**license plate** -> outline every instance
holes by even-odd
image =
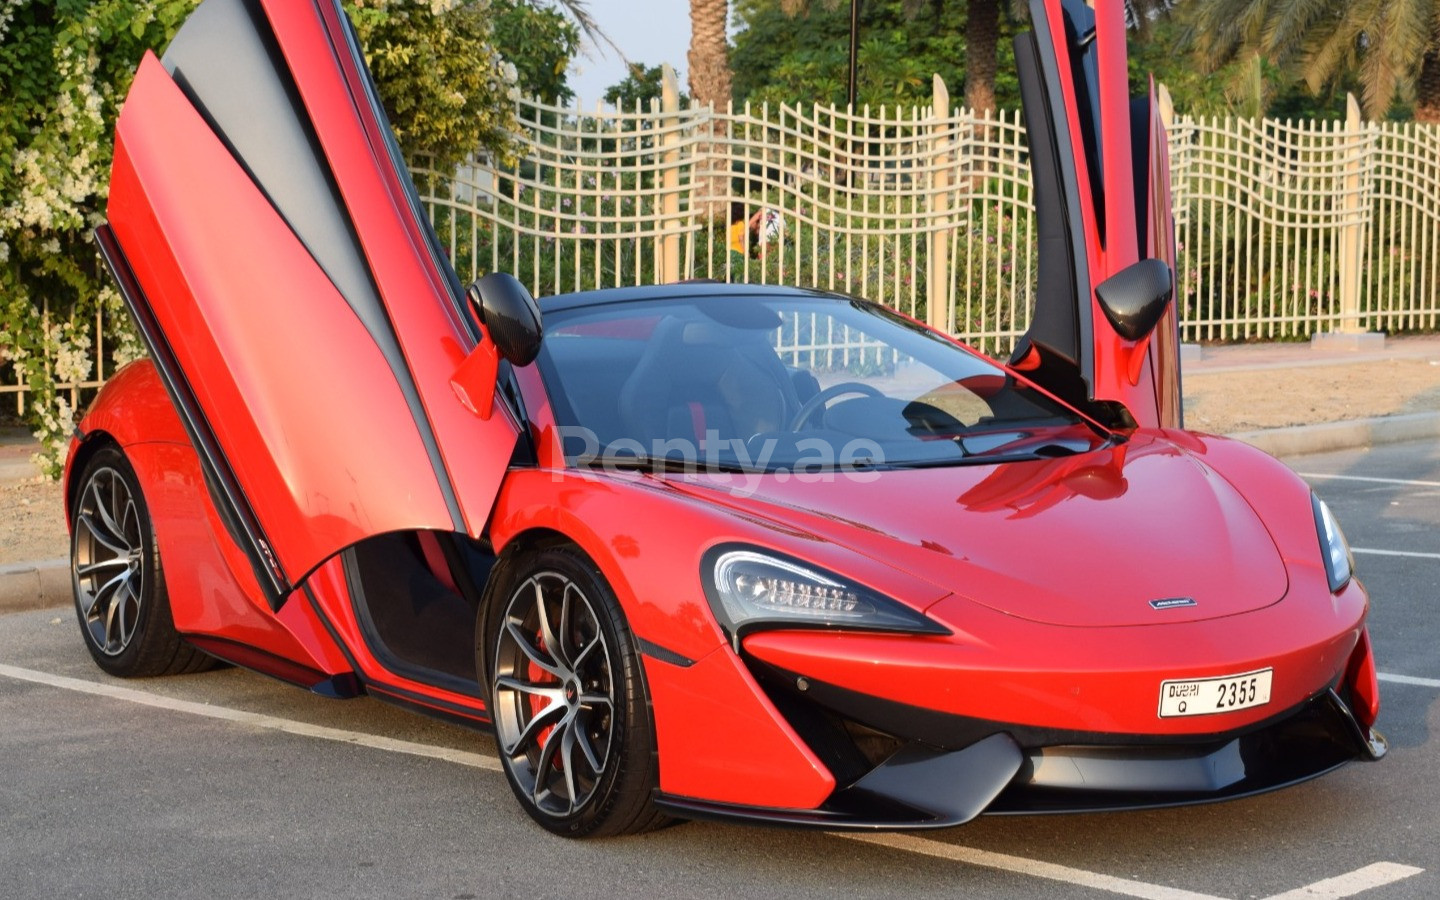
[[[1159,711],[1160,718],[1216,714],[1265,705],[1270,701],[1273,669],[1267,668],[1242,674],[1200,679],[1168,680],[1161,683]]]

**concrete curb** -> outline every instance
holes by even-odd
[[[1276,457],[1336,451],[1407,441],[1440,438],[1440,413],[1416,413],[1411,414],[1236,433],[1227,436],[1246,442]]]
[[[1245,442],[1277,457],[1336,451],[1413,440],[1440,439],[1440,413],[1412,414],[1236,433],[1227,436]],[[0,565],[0,614],[64,606],[71,602],[72,594],[68,559],[57,559]]]
[[[65,558],[0,565],[0,614],[62,606],[70,603],[72,598],[69,560]]]

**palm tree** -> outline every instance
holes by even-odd
[[[728,0],[690,0],[692,36],[687,60],[689,68],[688,79],[691,97],[699,104],[708,104],[722,110],[731,97],[731,71],[728,59],[727,22],[728,16]]]
[[[1259,55],[1301,75],[1313,92],[1334,84],[1347,73],[1357,73],[1362,87],[1362,105],[1370,117],[1383,116],[1400,87],[1414,85],[1416,120],[1440,123],[1440,0],[1210,0],[1192,5],[1193,23],[1189,33],[1203,58],[1216,67],[1245,54]]]
[[[981,113],[993,112],[995,108],[995,81],[998,67],[997,54],[1002,0],[967,0],[966,45],[965,106],[972,110]]]

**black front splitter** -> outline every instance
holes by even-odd
[[[944,751],[912,744],[900,750],[853,784],[835,792],[820,809],[804,810],[747,806],[659,794],[655,805],[682,818],[740,820],[773,825],[841,830],[896,830],[945,828],[964,824],[982,813],[1018,774],[1026,758],[1011,736],[997,733],[961,750]]]

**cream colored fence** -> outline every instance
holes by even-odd
[[[1410,330],[1435,329],[1440,304],[1440,130],[1414,125],[1363,123],[1353,97],[1346,121],[1293,123],[1270,120],[1178,119],[1170,132],[1184,334],[1191,340],[1304,337],[1317,331]]]
[[[1022,122],[1012,113],[993,118],[950,110],[945,86],[937,79],[933,107],[846,112],[832,107],[748,107],[717,112],[682,107],[671,92],[650,111],[579,111],[523,103],[520,114],[533,135],[520,166],[502,170],[481,164],[454,177],[418,170],[422,192],[463,276],[501,267],[517,272],[537,294],[698,278],[823,287],[881,301],[997,353],[1007,352],[1027,325],[1035,271],[1035,230]],[[1440,304],[1440,130],[1409,124],[1363,123],[1353,102],[1347,121],[1315,122],[1171,117],[1171,154],[1179,249],[1179,300],[1185,340],[1296,339],[1321,331],[1434,329]],[[764,243],[742,227],[735,242],[729,229],[762,209],[779,212],[784,234]]]
[[[714,112],[679,103],[672,78],[652,109],[579,111],[522,101],[518,111],[529,135],[519,165],[504,168],[482,161],[453,173],[414,169],[424,203],[462,278],[493,270],[512,271],[538,295],[699,278],[823,287],[879,300],[998,354],[1007,353],[1027,325],[1035,272],[1035,230],[1022,122],[1014,113],[985,118],[950,108],[946,86],[936,78],[932,107],[846,111],[831,107],[746,107]],[[1440,129],[1409,124],[1364,123],[1352,101],[1348,120],[1332,122],[1172,118],[1170,132],[1183,338],[1187,340],[1297,339],[1319,331],[1428,330],[1440,326]],[[762,209],[779,212],[782,233],[765,242],[742,225]],[[0,394],[13,393],[22,412],[25,394],[8,367],[0,363]],[[110,373],[102,362],[88,388]]]
[[[933,107],[844,112],[836,108],[749,107],[718,112],[680,107],[671,91],[650,111],[600,111],[589,113],[525,103],[519,113],[531,137],[520,165],[504,169],[480,163],[452,175],[417,168],[417,185],[462,277],[496,269],[512,270],[538,294],[699,278],[821,287],[876,299],[1000,353],[1024,330],[1034,269],[1034,222],[1019,114],[982,117],[950,112],[945,85],[936,78]],[[744,225],[762,210],[779,213],[778,234],[753,233]]]

